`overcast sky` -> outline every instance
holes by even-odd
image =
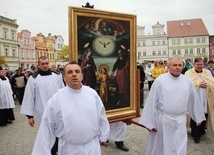
[[[53,35],[61,35],[64,39],[66,44],[68,44],[68,6],[80,7],[88,2],[92,5],[94,5],[95,9],[107,11],[137,15],[137,24],[140,26],[145,26],[146,33],[152,33],[152,25],[154,25],[158,22],[165,25],[167,21],[185,19],[202,18],[207,29],[210,35],[214,35],[214,0],[87,0],[23,0],[0,0],[0,15],[12,19],[16,19],[19,26],[18,31],[19,32],[24,29],[30,30],[32,37],[41,32],[46,36],[50,33]]]

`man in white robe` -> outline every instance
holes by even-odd
[[[12,94],[13,94],[9,80],[5,75],[5,71],[0,65],[0,126],[6,126],[8,124],[12,123],[13,120],[15,120],[14,113],[13,114],[13,109],[15,106]]]
[[[115,141],[115,144],[117,148],[127,152],[128,150],[129,152],[129,148],[124,145],[125,136],[126,132],[126,123],[125,123],[121,121],[118,122],[110,123],[110,133],[108,139],[111,140]]]
[[[57,137],[59,138],[58,149],[58,155],[101,155],[101,150],[100,145],[106,145],[106,141],[110,130],[109,127],[109,123],[107,119],[104,106],[99,96],[96,91],[89,87],[81,84],[83,76],[80,66],[75,62],[71,62],[64,67],[65,74],[64,79],[66,83],[66,87],[62,89],[53,96],[48,102],[48,104],[45,110],[36,140],[33,150],[32,155],[49,155],[51,154],[50,150],[54,143],[54,138]]]
[[[187,143],[186,118],[187,111],[193,119],[197,122],[198,126],[205,118],[196,90],[191,80],[187,77],[181,74],[182,69],[183,65],[182,61],[178,58],[171,58],[168,64],[168,68],[169,72],[162,75],[155,80],[150,91],[144,108],[139,122],[147,128],[149,132],[147,147],[146,152],[147,155],[186,155]]]
[[[49,60],[47,57],[43,56],[38,59],[38,69],[28,80],[25,90],[23,101],[21,108],[21,113],[27,115],[29,124],[33,127],[35,124],[34,116],[34,112],[37,114],[38,124],[40,124],[44,110],[46,106],[49,99],[60,89],[64,87],[63,79],[61,74],[54,72],[51,71],[49,65]]]
[[[28,117],[28,122],[33,128],[35,124],[34,115],[34,113],[36,113],[39,125],[41,122],[42,116],[45,108],[49,99],[60,89],[64,87],[62,76],[60,73],[56,72],[50,70],[49,61],[49,59],[45,56],[41,56],[38,60],[38,68],[36,72],[32,74],[29,78],[26,86],[23,100],[20,112]],[[52,150],[52,155],[55,155],[57,151],[57,140],[56,138],[56,142]]]

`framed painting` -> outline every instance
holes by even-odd
[[[77,60],[81,67],[83,72],[83,84],[89,86],[97,91],[105,107],[109,122],[123,121],[138,117],[139,117],[139,91],[137,84],[138,78],[136,70],[136,16],[127,14],[117,13],[87,8],[69,7],[69,40],[70,60]]]

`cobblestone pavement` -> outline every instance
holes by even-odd
[[[16,119],[12,124],[8,124],[5,128],[0,126],[0,155],[30,155],[34,143],[38,128],[38,126],[32,127],[28,126],[27,118],[23,115],[19,113],[20,109],[20,105],[16,104],[16,108],[14,110],[15,115]],[[143,128],[133,124],[127,126],[127,130],[126,137],[124,144],[130,149],[129,152],[124,152],[116,148],[113,141],[109,141],[108,146],[106,147],[102,147],[102,154],[105,155],[145,155],[147,136],[148,131]],[[201,142],[199,144],[195,144],[190,134],[190,129],[188,129],[188,150],[187,148],[188,155],[214,155],[214,136],[208,132],[201,138]],[[146,97],[149,89],[145,88],[145,97]],[[134,120],[138,121],[139,117]]]

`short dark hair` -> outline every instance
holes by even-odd
[[[64,67],[64,71],[65,69],[68,65],[70,65],[75,64],[81,67],[80,68],[82,67],[75,61],[72,61],[68,62]]]
[[[200,57],[198,57],[194,59],[194,63],[202,61],[204,61],[204,59]]]
[[[209,60],[208,62],[209,63],[207,64],[214,63],[214,61],[213,60]]]
[[[44,60],[48,59],[49,61],[48,57],[44,56],[42,56],[38,58],[38,65],[40,61],[40,60]]]

